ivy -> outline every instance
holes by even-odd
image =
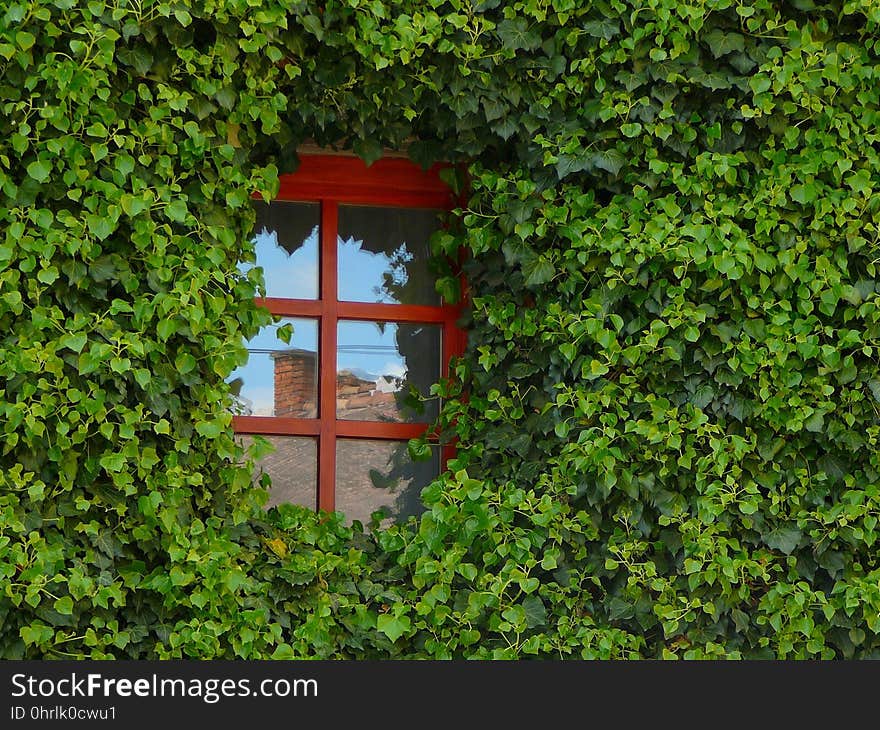
[[[0,657],[21,657],[846,658],[875,657],[880,643],[877,542],[880,508],[878,238],[879,9],[872,3],[597,0],[281,2],[277,0],[34,0],[6,3],[0,17]],[[251,467],[265,443],[245,452],[232,435],[227,375],[247,357],[242,342],[270,320],[252,301],[262,285],[250,241],[252,192],[271,200],[304,141],[350,149],[371,163],[387,148],[404,149],[421,165],[442,159],[468,167],[467,199],[434,241],[438,255],[467,250],[469,350],[435,391],[446,400],[438,425],[459,447],[449,471],[423,491],[426,513],[408,524],[370,531],[288,505],[263,511],[267,484],[251,484]],[[458,278],[447,270],[437,286],[446,298],[458,298]]]

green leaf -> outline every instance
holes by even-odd
[[[224,430],[223,424],[217,421],[211,421],[209,422],[200,422],[196,424],[196,431],[205,438],[217,438]]]
[[[89,215],[86,220],[88,228],[92,234],[96,236],[100,240],[104,240],[115,230],[115,223],[105,216],[95,215]]]
[[[305,15],[300,18],[300,21],[305,29],[314,35],[319,42],[323,40],[324,34],[324,28],[323,23],[320,17],[316,15]]]
[[[781,527],[781,526],[764,535],[764,542],[770,547],[780,551],[787,555],[791,554],[799,544],[803,536],[802,531],[795,527]]]
[[[174,318],[169,317],[160,321],[157,326],[156,329],[158,335],[162,340],[166,340],[178,330],[178,323]]]
[[[376,141],[372,139],[362,140],[358,139],[353,144],[353,150],[357,155],[363,159],[368,167],[381,158],[383,154],[382,146]]]
[[[457,303],[460,299],[461,295],[460,283],[458,277],[439,277],[435,284],[435,288],[442,298],[444,303],[451,304]]]
[[[133,371],[133,375],[136,381],[142,388],[146,389],[149,384],[151,379],[151,375],[150,371],[144,368],[138,368]]]
[[[275,648],[270,658],[273,660],[293,660],[298,658],[290,644],[282,643]]]
[[[120,199],[120,205],[127,216],[134,217],[138,215],[149,207],[148,203],[143,198],[128,194],[124,194]]]
[[[276,330],[276,335],[278,339],[286,344],[289,344],[293,333],[293,325],[288,322],[283,325],[279,326]]]
[[[416,461],[424,461],[430,459],[432,452],[431,445],[419,439],[410,439],[408,442],[408,453],[411,460]]]
[[[41,645],[51,640],[54,635],[54,631],[51,627],[38,623],[31,623],[30,625],[22,626],[18,633],[26,645]]]
[[[623,166],[626,162],[626,158],[618,150],[610,149],[595,154],[592,159],[594,165],[599,168],[605,170],[614,176],[618,175]]]
[[[37,279],[42,283],[49,285],[58,279],[59,275],[58,268],[51,266],[40,270],[37,274]]]
[[[188,352],[182,352],[175,358],[175,367],[180,374],[186,374],[194,370],[197,365],[197,361],[195,357]]]
[[[631,618],[635,615],[635,610],[633,605],[615,596],[608,601],[608,609],[609,617],[612,621]]]
[[[16,44],[24,51],[30,50],[34,45],[36,41],[36,37],[32,33],[22,30],[15,33]]]
[[[539,256],[523,266],[523,272],[526,276],[525,283],[526,287],[534,287],[549,282],[555,275],[555,268],[552,263],[543,257]]]
[[[74,603],[70,595],[64,596],[58,599],[54,602],[54,610],[63,615],[72,615]]]
[[[804,428],[808,431],[815,433],[821,433],[824,429],[824,414],[820,411],[816,411],[811,417],[804,422]]]
[[[189,26],[192,21],[192,17],[186,10],[180,9],[175,9],[173,13],[175,17],[182,26],[185,27]]]
[[[769,90],[772,82],[768,76],[761,74],[750,77],[749,85],[753,91],[757,94],[763,93]]]
[[[182,200],[174,200],[166,206],[166,214],[170,220],[177,222],[182,222],[186,220],[188,213],[186,202]]]
[[[522,606],[525,612],[526,620],[526,624],[528,628],[534,628],[546,626],[547,621],[547,612],[546,607],[543,601],[538,595],[533,594],[526,597],[522,602]]]
[[[465,629],[459,633],[458,638],[461,646],[469,646],[475,644],[480,640],[481,636],[480,631],[473,629]]]
[[[807,204],[816,200],[817,196],[816,186],[812,183],[807,185],[795,185],[792,187],[790,192],[792,199],[796,202],[803,204]]]
[[[559,156],[558,162],[556,164],[556,169],[559,179],[561,180],[571,173],[589,170],[596,166],[593,158],[582,154],[574,155],[563,154]]]
[[[704,43],[712,54],[717,59],[728,54],[738,52],[742,52],[745,48],[745,38],[741,34],[734,32],[726,32],[718,28],[715,28],[704,36]]]
[[[577,354],[577,346],[573,343],[562,343],[559,347],[561,354],[565,357],[568,362],[573,362]]]
[[[591,36],[597,38],[601,38],[610,41],[620,33],[620,22],[613,17],[607,17],[600,20],[586,20],[581,26],[584,31]]]
[[[27,171],[29,176],[38,182],[42,183],[48,179],[52,171],[52,167],[50,163],[42,160],[38,160],[31,163],[27,166]]]
[[[68,334],[59,338],[59,346],[63,348],[67,348],[77,353],[81,352],[87,342],[87,334],[80,332],[78,333]]]
[[[533,50],[541,44],[541,36],[530,28],[528,20],[522,17],[502,20],[498,25],[496,31],[505,48],[512,51],[525,50]]]
[[[125,464],[125,458],[123,454],[119,453],[115,453],[113,454],[108,454],[100,458],[99,463],[103,468],[112,473],[122,471]]]
[[[400,637],[411,630],[411,622],[408,616],[396,616],[389,614],[380,614],[377,619],[377,629],[388,637],[392,642],[396,642]]]

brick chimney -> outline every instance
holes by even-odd
[[[274,363],[274,417],[314,418],[317,414],[316,401],[316,352],[294,348],[271,353]]]

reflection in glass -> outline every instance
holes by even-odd
[[[438,403],[436,399],[424,401],[410,394],[413,388],[423,396],[429,396],[431,385],[439,380],[441,355],[441,329],[435,325],[349,321],[340,321],[338,325],[337,368],[337,418],[350,420],[403,422],[431,422],[438,416]]]
[[[317,502],[317,440],[313,438],[288,436],[272,436],[266,435],[258,437],[268,440],[274,448],[273,452],[264,456],[256,463],[257,471],[253,478],[257,481],[263,473],[268,473],[272,481],[267,508],[283,503],[297,504],[316,510]],[[252,444],[255,437],[246,435],[239,437],[246,448]]]
[[[303,203],[276,201],[269,203],[255,203],[257,216],[255,231],[256,265],[263,268],[266,287],[266,296],[313,300],[318,298],[319,282],[319,238],[320,206],[316,203]]]
[[[265,327],[246,344],[249,352],[248,362],[234,371],[229,378],[231,389],[236,400],[234,411],[236,415],[244,415],[307,418],[317,418],[317,370],[318,330],[317,319],[282,318],[280,322]],[[293,334],[288,345],[278,338],[277,329],[287,324],[293,324]]]
[[[382,509],[389,516],[382,522],[383,526],[395,521],[400,522],[412,515],[420,514],[423,510],[420,494],[422,489],[438,475],[440,470],[440,459],[439,448],[432,448],[432,457],[427,461],[413,462],[409,456],[406,442],[357,439],[339,439],[337,443],[336,486],[336,510],[344,513],[349,522],[356,519],[367,525],[372,512]]]
[[[428,210],[339,205],[338,218],[338,266],[339,300],[361,302],[439,305],[440,301],[435,289],[435,279],[429,268],[430,255],[429,237],[439,228],[438,211]]]

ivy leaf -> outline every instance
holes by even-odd
[[[125,458],[123,454],[119,453],[115,453],[111,454],[108,454],[102,457],[99,461],[100,465],[109,472],[119,472],[124,468],[125,462]]]
[[[612,621],[617,620],[631,618],[636,613],[633,605],[615,596],[608,601],[608,607],[609,617]]]
[[[541,38],[537,33],[530,29],[528,21],[524,18],[518,17],[516,18],[502,20],[498,25],[496,30],[505,48],[515,51],[520,50],[533,50],[539,46],[541,42]]]
[[[41,183],[46,181],[50,176],[52,169],[51,163],[41,160],[37,160],[27,165],[27,172],[30,177]]]
[[[105,240],[112,233],[115,228],[115,224],[104,215],[89,215],[86,220],[88,228],[92,234],[96,236],[100,240]]]
[[[187,352],[181,352],[175,360],[175,366],[180,374],[186,374],[194,370],[197,365],[197,361],[191,353]]]
[[[217,421],[211,421],[209,422],[200,422],[196,424],[196,431],[205,438],[217,438],[224,430],[223,424]]]
[[[368,167],[378,160],[383,156],[383,150],[381,145],[374,139],[360,140],[353,142],[353,150],[357,155],[363,159]]]
[[[87,342],[87,334],[80,332],[78,333],[68,334],[59,338],[59,346],[67,348],[77,353],[81,352]]]
[[[523,266],[523,272],[526,276],[525,283],[526,287],[534,287],[549,282],[555,275],[555,267],[546,258],[539,256]]]
[[[522,606],[525,612],[526,620],[526,624],[528,628],[535,628],[545,626],[547,622],[547,612],[546,607],[543,601],[539,596],[533,594],[526,597],[522,602]]]
[[[282,643],[277,646],[270,657],[273,660],[293,660],[298,658],[292,647],[286,643]]]
[[[437,279],[435,286],[436,291],[441,295],[443,301],[448,304],[453,304],[459,302],[461,295],[461,287],[459,278],[450,276]]]
[[[772,83],[770,78],[764,74],[758,74],[751,77],[749,81],[749,85],[756,94],[764,93],[770,89]]]
[[[51,640],[55,634],[54,630],[50,627],[40,623],[34,623],[21,627],[19,634],[25,644],[32,645],[41,645]]]
[[[276,330],[276,335],[278,339],[286,344],[290,343],[293,332],[293,327],[292,323],[288,322],[283,325],[279,326]]]
[[[575,155],[563,154],[559,156],[556,166],[557,176],[561,180],[568,176],[569,174],[593,169],[596,165],[595,158],[582,155]]]
[[[591,36],[609,41],[620,33],[620,26],[619,22],[610,17],[599,20],[590,20],[583,23],[582,27],[584,31]]]
[[[619,173],[627,159],[618,151],[614,149],[610,149],[595,154],[592,159],[594,165],[606,171],[615,176]]]
[[[704,41],[712,54],[717,59],[731,53],[744,51],[745,46],[745,38],[741,34],[733,32],[726,32],[717,28],[704,36]]]
[[[380,614],[377,619],[377,629],[388,637],[392,642],[396,642],[402,635],[411,630],[411,622],[408,616],[396,616],[389,614]]]
[[[186,219],[188,212],[186,202],[182,200],[174,200],[166,206],[166,214],[171,221],[182,222]]]
[[[321,19],[319,16],[310,14],[299,18],[304,28],[314,35],[318,41],[322,41],[324,36],[324,27]]]
[[[133,217],[138,215],[149,207],[147,202],[141,197],[128,194],[125,194],[121,197],[120,202],[122,209],[128,216]]]
[[[764,535],[764,541],[769,547],[779,550],[787,555],[791,554],[798,545],[803,536],[802,531],[794,527],[779,527]]]

